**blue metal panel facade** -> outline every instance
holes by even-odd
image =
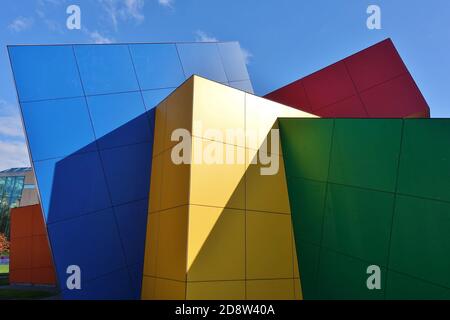
[[[151,167],[154,121],[154,107],[192,74],[197,74],[253,93],[244,60],[238,43],[184,43],[180,44],[121,44],[99,45],[23,46],[8,46],[32,162],[35,172],[59,283],[64,299],[140,299]],[[71,265],[80,265],[82,273],[82,289],[73,291],[66,289],[67,269]]]

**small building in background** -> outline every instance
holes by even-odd
[[[13,168],[0,172],[0,233],[5,234],[10,241],[9,264],[9,284],[46,285],[56,286],[56,278],[47,233],[36,187],[35,177],[32,168]]]
[[[4,233],[8,239],[10,236],[10,210],[13,208],[38,204],[39,202],[36,185],[34,174],[32,168],[14,168],[6,170],[0,172],[0,233]]]

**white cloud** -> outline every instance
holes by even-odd
[[[63,25],[56,21],[49,19],[44,19],[44,22],[48,29],[53,32],[58,32],[59,34],[63,34],[65,33],[65,29],[63,26]]]
[[[85,28],[82,28],[83,33],[89,37],[90,41],[96,44],[107,44],[116,42],[114,38],[110,38],[96,30],[92,31],[87,28],[83,27]]]
[[[6,101],[2,99],[0,99],[0,116],[17,115],[19,114],[19,110],[17,106]]]
[[[65,26],[60,21],[49,18],[47,12],[49,8],[48,7],[59,7],[67,1],[65,0],[38,0],[35,12],[38,17],[46,26],[50,31],[59,33],[60,34],[65,34]],[[58,11],[61,8],[57,8]]]
[[[90,32],[89,35],[92,41],[97,44],[106,44],[115,42],[115,40],[102,35],[97,31],[92,31],[94,32]]]
[[[158,3],[163,6],[172,8],[173,6],[173,2],[175,1],[171,0],[158,0]]]
[[[27,147],[24,142],[13,142],[5,141],[0,139],[0,171],[12,168],[19,167],[26,167],[30,166]]]
[[[132,20],[136,22],[137,24],[142,23],[145,19],[144,11],[145,1],[143,0],[98,0],[102,7],[105,11],[112,23],[117,31],[120,20],[125,21]]]
[[[17,18],[9,24],[8,29],[13,31],[16,32],[20,32],[30,28],[33,24],[33,19],[24,17],[19,17]]]
[[[200,30],[196,31],[196,41],[199,42],[216,42],[218,41],[217,38],[210,36],[205,32]]]
[[[126,8],[125,12],[125,16],[129,15],[130,17],[134,19],[138,22],[142,22],[145,18],[144,14],[143,13],[143,9],[145,4],[144,0],[125,0],[125,8]]]
[[[209,35],[205,32],[201,30],[197,30],[195,34],[196,34],[196,41],[199,42],[218,42],[219,40],[215,37]],[[253,55],[250,51],[246,49],[241,47],[241,51],[245,64],[248,65],[252,59]]]
[[[0,100],[0,138],[8,138],[8,140],[13,139],[23,139],[24,137],[20,115],[19,110],[15,105],[9,103],[4,100]]]
[[[3,100],[0,100],[0,171],[14,167],[18,167],[29,166],[29,161],[28,152],[24,140],[24,135],[18,109],[14,105],[10,104]]]
[[[0,136],[6,136],[10,138],[23,138],[24,134],[23,135],[22,124],[19,116],[5,116],[1,117],[0,115]]]
[[[251,59],[252,59],[253,55],[250,51],[246,49],[241,47],[241,50],[245,64],[247,65],[249,64]]]
[[[43,5],[47,4],[58,5],[62,4],[67,1],[65,0],[38,0],[38,4]]]

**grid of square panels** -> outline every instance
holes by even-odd
[[[364,299],[403,298],[437,299],[450,297],[450,260],[447,253],[450,249],[450,242],[447,231],[450,226],[450,119],[409,119],[405,120],[387,119],[280,119],[280,126],[299,262],[303,290],[306,299]],[[368,290],[366,286],[367,268],[370,264],[380,266],[382,274],[382,290]]]
[[[225,137],[212,139],[203,135],[206,128],[233,128],[249,133],[247,137],[256,131],[267,134],[277,121],[277,115],[308,116],[304,113],[195,76],[192,82],[184,84],[156,109],[157,114],[153,163],[152,175],[146,259],[144,274],[143,299],[203,299],[207,298],[230,299],[294,299],[300,296],[300,284],[292,234],[292,226],[282,156],[277,159],[281,165],[277,175],[264,176],[259,173],[263,165],[251,163],[258,151],[251,148],[245,139],[226,142]],[[205,163],[175,165],[171,160],[171,134],[175,128],[184,128],[189,131],[193,131],[192,154],[201,154],[209,148],[226,149],[236,156],[242,155],[241,162],[209,165]],[[197,130],[193,124],[201,118],[203,130]]]
[[[23,46],[8,47],[30,151],[38,186],[59,281],[65,283],[67,266],[75,264],[80,266],[83,272],[84,289],[78,292],[62,290],[65,298],[105,298],[138,299],[140,294],[152,155],[154,116],[154,107],[193,73],[207,73],[214,80],[237,86],[245,86],[252,92],[251,85],[238,43],[195,43],[189,44],[123,44],[101,45]],[[112,274],[124,281],[120,282],[100,288]]]
[[[429,107],[390,39],[388,39],[375,45],[279,89],[267,95],[266,98],[295,107],[302,110],[316,114],[322,117],[333,118],[337,117],[342,118],[377,118],[381,117],[394,118],[411,116],[422,117],[429,117]]]

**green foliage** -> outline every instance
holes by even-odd
[[[0,265],[0,275],[4,274],[8,274],[9,272],[9,265]]]

